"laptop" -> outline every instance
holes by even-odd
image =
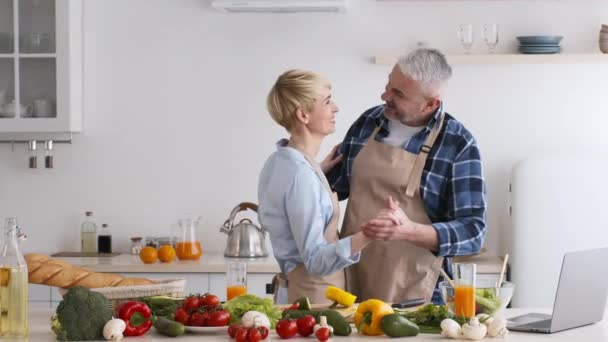
[[[608,274],[602,266],[608,259],[608,247],[596,249],[579,251],[566,253],[563,259],[561,271],[553,307],[552,315],[533,313],[526,314],[508,319],[507,329],[515,331],[542,333],[551,333],[574,328],[598,322],[603,319],[608,292]]]

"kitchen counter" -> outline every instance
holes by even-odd
[[[591,341],[595,342],[608,341],[608,324],[605,320],[599,323],[553,334],[538,334],[511,332],[506,339],[496,338],[487,338],[483,341],[533,342],[548,341],[568,342],[573,341]],[[30,307],[30,341],[55,341],[55,335],[50,329],[50,323],[49,319],[54,311],[47,305],[32,303]],[[218,341],[227,342],[232,341],[225,332],[207,335],[195,334],[188,334],[178,337],[175,341],[199,341],[203,339],[210,341]],[[355,331],[349,337],[333,337],[331,341],[338,342],[390,340],[387,336],[377,337],[370,337],[359,335]],[[135,338],[126,338],[122,341],[156,341],[172,339],[158,334],[153,329],[144,336]],[[417,336],[405,338],[406,341],[453,341],[437,335],[421,334]],[[546,313],[551,311],[549,310],[506,309],[506,316],[511,317],[533,311]],[[312,338],[292,338],[288,341],[298,342],[313,341]],[[282,341],[273,330],[268,341]]]
[[[65,257],[57,258],[74,265],[80,266],[96,272],[115,273],[225,273],[226,267],[226,263],[232,260],[246,260],[248,264],[248,273],[279,273],[280,269],[274,257],[241,259],[224,257],[222,253],[204,253],[198,261],[183,261],[177,260],[172,263],[163,263],[145,264],[136,256],[128,254],[123,254],[112,257]],[[499,274],[502,266],[502,259],[496,256],[486,254],[474,255],[476,256],[459,257],[459,262],[468,262],[477,264],[477,272],[483,274]]]
[[[185,261],[177,260],[171,263],[163,263],[159,262],[152,264],[144,264],[137,255],[123,254],[112,257],[64,257],[56,258],[72,264],[83,267],[95,272],[114,273],[226,273],[226,263],[232,260],[246,260],[248,264],[247,273],[279,273],[280,269],[274,257],[241,259],[237,258],[226,258],[220,253],[204,253],[198,261]]]

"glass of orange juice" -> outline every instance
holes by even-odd
[[[247,263],[242,261],[229,261],[227,264],[227,300],[231,300],[233,298],[247,293]]]
[[[476,270],[476,264],[472,264],[454,263],[454,281],[455,285],[454,292],[454,315],[459,317],[471,318],[475,316],[475,292]]]

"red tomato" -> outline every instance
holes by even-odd
[[[199,304],[200,308],[205,306],[209,308],[213,308],[219,306],[220,302],[219,298],[215,295],[211,294],[207,294],[200,298]]]
[[[295,336],[297,333],[298,329],[297,324],[295,320],[289,320],[283,319],[285,320],[280,320],[276,325],[276,331],[279,336],[283,339],[288,339]]]
[[[190,321],[190,325],[193,326],[199,326],[197,327],[207,326],[208,320],[208,313],[194,312],[191,316]]]
[[[246,328],[240,328],[236,333],[235,337],[236,341],[237,342],[247,342],[248,332]]]
[[[258,342],[263,339],[262,336],[261,332],[256,328],[254,327],[250,328],[249,329],[248,334],[248,338],[249,342]]]
[[[174,320],[181,323],[187,326],[190,319],[190,316],[184,308],[177,308],[174,316]]]
[[[261,326],[256,328],[260,331],[263,340],[267,338],[269,333],[269,328],[265,326]]]
[[[199,307],[199,298],[195,296],[188,296],[184,301],[182,307],[188,311],[188,312],[192,312],[197,310]]]
[[[229,322],[231,317],[229,312],[225,310],[220,310],[210,313],[209,314],[209,318],[207,322],[208,326],[224,326],[228,325]]]
[[[323,342],[327,341],[330,337],[330,332],[328,328],[327,327],[323,327],[319,329],[318,329],[315,334],[318,340],[322,342]]]
[[[297,324],[298,332],[301,336],[306,337],[312,334],[313,333],[313,329],[316,323],[316,322],[315,318],[311,315],[304,315],[306,316],[302,317],[297,320]]]
[[[229,334],[231,338],[235,338],[235,336],[237,332],[242,326],[238,324],[233,324],[229,326],[228,331]]]

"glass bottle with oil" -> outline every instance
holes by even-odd
[[[94,219],[92,211],[87,211],[85,214],[86,217],[84,222],[81,225],[81,253],[98,253],[97,242],[97,226]]]
[[[29,331],[28,322],[28,274],[27,265],[22,254],[19,249],[17,238],[18,227],[16,218],[7,218],[5,228],[5,236],[4,244],[0,253],[0,338],[17,338],[27,336]]]

